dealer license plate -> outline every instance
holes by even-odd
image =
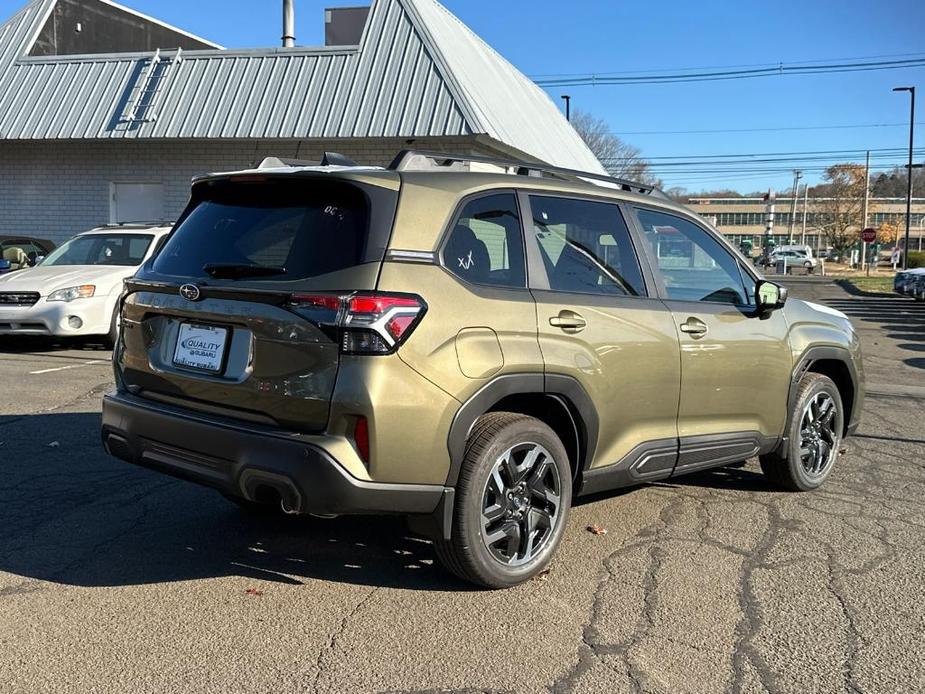
[[[223,328],[185,323],[180,325],[173,361],[175,365],[214,373],[218,373],[222,370],[228,334],[228,328]]]

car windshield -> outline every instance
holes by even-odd
[[[54,266],[96,265],[111,266],[137,266],[141,264],[153,239],[152,234],[135,234],[115,233],[113,234],[93,234],[80,236],[73,238],[49,254],[42,263],[42,267]]]

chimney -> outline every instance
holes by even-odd
[[[294,47],[295,43],[294,28],[294,0],[283,0],[283,35],[282,37],[283,47]]]

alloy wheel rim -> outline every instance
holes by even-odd
[[[837,407],[831,395],[820,391],[809,401],[804,409],[800,425],[800,462],[805,472],[811,476],[818,477],[826,473],[833,463],[837,455],[839,435],[836,430],[837,414]]]
[[[518,566],[528,563],[542,552],[556,529],[561,510],[561,481],[558,467],[548,449],[536,443],[528,442],[510,447],[496,459],[484,487],[481,508],[481,535],[486,548],[495,560],[507,566]]]

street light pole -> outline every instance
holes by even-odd
[[[909,158],[907,173],[907,194],[906,217],[904,244],[902,256],[903,262],[903,270],[908,269],[908,256],[910,236],[912,189],[913,161],[914,127],[915,109],[915,86],[908,87],[898,87],[893,89],[894,92],[901,92],[905,91],[909,92],[911,97],[910,104]]]
[[[571,95],[561,95],[561,97],[565,102],[566,115],[567,121],[570,121],[570,107]]]

